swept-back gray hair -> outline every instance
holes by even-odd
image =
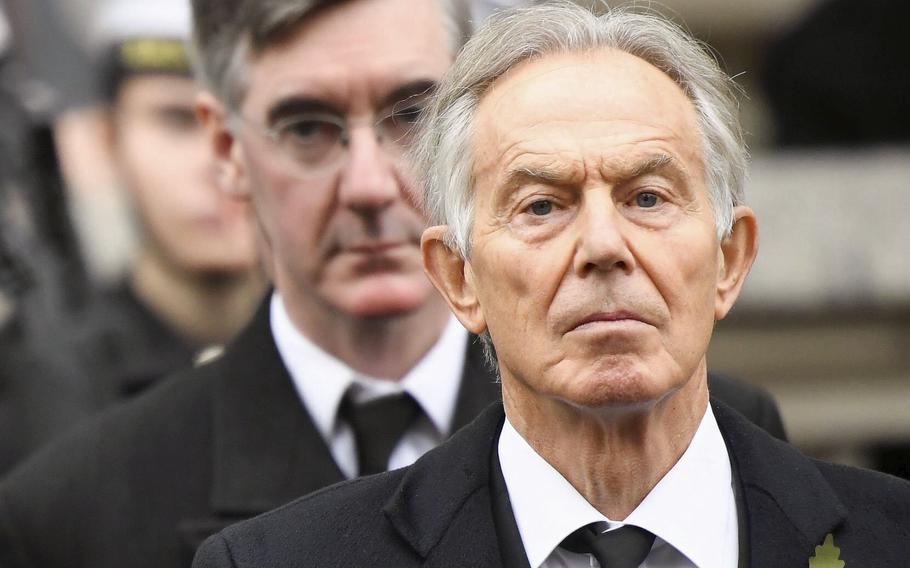
[[[701,137],[705,175],[719,239],[732,229],[733,207],[742,202],[748,157],[737,115],[736,86],[702,45],[674,24],[654,13],[625,8],[609,9],[599,16],[584,8],[566,1],[554,1],[501,13],[469,41],[437,91],[437,96],[425,115],[420,136],[413,151],[417,170],[424,184],[424,206],[432,224],[449,226],[448,241],[465,259],[470,257],[474,194],[472,143],[474,115],[480,100],[496,79],[523,61],[552,54],[612,48],[636,56],[660,69],[678,84],[694,105]]]
[[[322,9],[345,2],[351,2],[359,0],[192,0],[194,27],[193,32],[194,58],[198,76],[206,87],[232,110],[238,109],[245,95],[248,63],[267,49],[280,43],[291,35],[309,18]],[[427,0],[438,2],[442,9],[443,23],[448,33],[453,54],[457,53],[471,33],[470,12],[467,0]],[[408,22],[403,22],[400,28],[387,31],[392,34],[407,33]]]

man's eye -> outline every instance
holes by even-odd
[[[320,141],[332,140],[338,132],[338,126],[330,122],[320,120],[306,119],[301,120],[290,121],[282,125],[277,129],[282,138],[287,138],[297,143],[310,143]]]
[[[529,211],[534,215],[538,216],[542,216],[547,215],[552,212],[553,206],[553,202],[546,200],[540,200],[532,203],[529,207]]]
[[[167,107],[159,109],[157,114],[161,121],[169,127],[178,130],[190,130],[198,125],[195,114],[191,108],[178,107]]]
[[[392,116],[393,119],[398,122],[413,124],[417,122],[423,114],[425,107],[421,105],[412,105],[405,108],[399,109],[394,112]]]
[[[659,203],[660,199],[657,195],[651,192],[643,192],[635,195],[635,201],[637,206],[643,208],[653,208]]]
[[[389,120],[397,123],[410,124],[416,123],[424,113],[430,100],[430,91],[428,91],[410,96],[395,103],[387,114]]]

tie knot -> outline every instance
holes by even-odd
[[[564,539],[560,545],[564,549],[574,552],[592,554],[598,561],[602,568],[638,568],[647,556],[656,536],[643,528],[627,525],[611,531],[604,532],[607,527],[606,523],[598,522],[589,524],[577,530]]]
[[[361,403],[354,402],[350,390],[341,403],[340,415],[353,429],[357,451],[360,476],[386,471],[391,454],[398,442],[420,413],[420,407],[410,394],[406,393],[393,394]]]

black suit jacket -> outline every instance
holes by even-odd
[[[266,301],[247,329],[228,348],[220,359],[172,378],[124,406],[106,414],[27,461],[0,484],[0,567],[133,568],[188,567],[198,543],[227,525],[256,515],[344,479],[330,452],[302,404],[272,339]],[[466,424],[500,394],[499,386],[486,368],[479,345],[473,340],[469,345],[454,421],[456,427]],[[711,388],[726,392],[730,400],[769,429],[783,431],[773,400],[761,390],[721,377],[710,377]]]
[[[125,283],[104,292],[76,311],[57,314],[45,313],[34,303],[22,308],[0,331],[0,476],[36,450],[100,411],[137,394],[162,377],[191,365],[197,347],[188,343],[141,302]]]
[[[199,549],[193,568],[255,567],[260,568],[349,567],[439,568],[504,566],[492,510],[491,485],[491,457],[504,416],[498,403],[483,413],[475,422],[407,468],[336,485],[254,519],[229,528],[210,539]],[[789,445],[772,438],[721,403],[713,402],[717,420],[738,474],[745,531],[750,552],[749,565],[755,568],[802,568],[830,532],[847,567],[886,568],[905,566],[910,555],[910,483],[882,474],[818,462],[805,457]]]
[[[266,511],[293,499],[344,479],[328,448],[301,403],[272,338],[266,301],[248,328],[232,343],[221,358],[172,378],[133,401],[102,416],[49,447],[15,470],[0,486],[0,567],[44,567],[137,568],[188,567],[199,542],[229,524]],[[500,394],[499,386],[485,366],[479,345],[470,342],[454,417],[456,428],[467,423]]]

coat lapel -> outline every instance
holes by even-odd
[[[423,566],[430,568],[472,566],[501,567],[500,552],[493,518],[490,491],[490,458],[504,415],[501,404],[493,404],[472,423],[454,435],[448,442],[427,454],[410,468],[384,509],[384,513],[393,527],[424,561]]]
[[[213,413],[214,446],[212,504],[214,510],[224,514],[257,514],[279,506],[291,500],[345,479],[327,445],[300,401],[292,380],[282,361],[272,336],[269,320],[269,299],[265,300],[250,324],[217,363],[223,376],[217,383]],[[493,401],[501,400],[500,386],[485,365],[480,347],[473,335],[469,344],[453,422],[455,429],[468,423]]]
[[[210,498],[211,517],[183,519],[177,529],[190,555],[203,540],[230,524],[275,508],[301,496],[343,480],[344,476],[335,462],[328,447],[300,401],[290,376],[282,361],[272,336],[269,317],[270,295],[268,295],[247,327],[228,347],[218,360],[211,363],[211,371],[215,376],[212,403],[212,482]],[[469,343],[453,421],[454,428],[459,428],[472,420],[491,402],[501,400],[500,387],[485,364],[480,344],[473,335]]]
[[[805,566],[816,547],[846,519],[846,509],[812,461],[787,444],[773,438],[738,415],[722,403],[712,399],[712,406],[739,479],[746,526],[741,526],[739,531],[745,531],[750,557],[749,565],[757,568],[768,566]]]
[[[269,322],[269,302],[267,298],[250,324],[218,362],[223,376],[217,381],[213,412],[213,432],[214,438],[212,506],[217,513],[257,514],[278,506],[298,497],[344,479],[328,448],[299,399],[274,342]]]
[[[269,320],[269,294],[249,324],[227,348],[221,357],[210,364],[208,371],[213,375],[210,514],[206,517],[184,518],[176,529],[190,557],[204,539],[231,524],[280,506],[300,496],[344,479],[329,450],[299,399],[273,340]]]
[[[493,517],[490,490],[490,457],[503,417],[502,405],[495,404],[445,444],[427,455],[409,470],[383,511],[393,527],[424,561],[423,566],[437,568],[472,565],[498,567],[502,565]],[[804,566],[828,533],[833,533],[846,519],[845,509],[831,487],[812,462],[786,443],[780,442],[739,416],[722,403],[712,401],[714,411],[738,475],[744,510],[745,526],[739,528],[746,536],[750,553],[748,566]]]

